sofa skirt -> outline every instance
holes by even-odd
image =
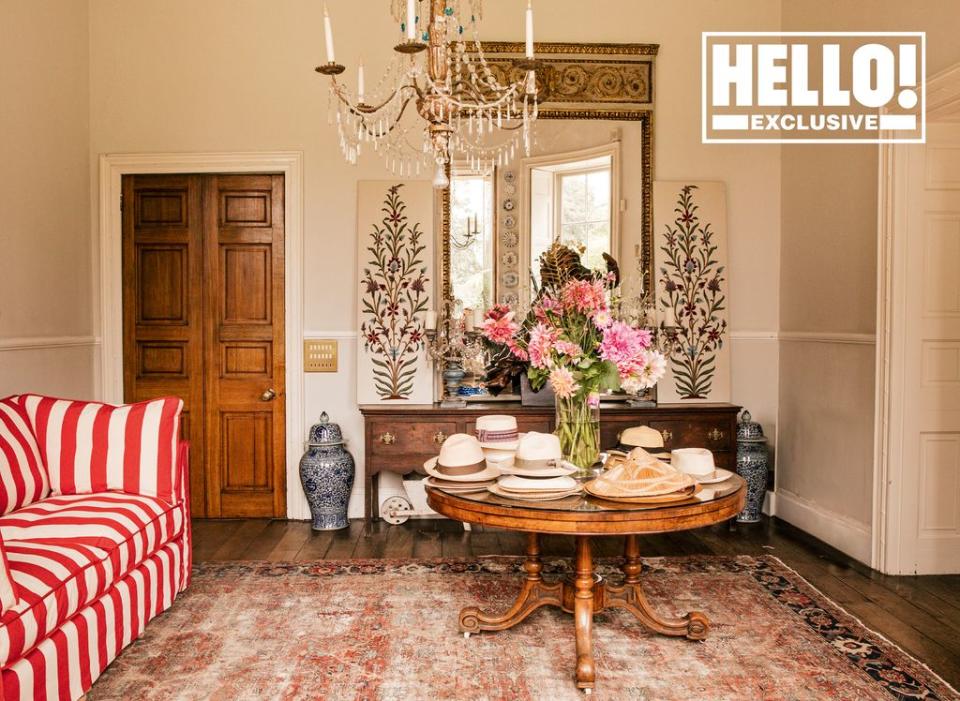
[[[124,648],[141,635],[148,622],[171,606],[178,593],[184,590],[189,582],[190,564],[189,527],[179,538],[166,544],[122,579],[98,599],[79,611],[56,631],[23,657],[2,669],[2,701],[26,700],[73,701],[87,692],[93,683]]]

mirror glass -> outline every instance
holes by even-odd
[[[530,155],[517,154],[511,163],[483,174],[454,167],[451,183],[450,236],[452,293],[470,309],[487,309],[494,301],[513,302],[531,299],[539,285],[539,257],[556,240],[583,250],[582,261],[590,268],[604,268],[603,253],[610,253],[621,265],[624,295],[638,296],[643,293],[644,249],[643,242],[648,220],[644,176],[650,169],[645,159],[650,147],[643,142],[648,129],[646,121],[623,119],[576,119],[550,118],[536,121]]]

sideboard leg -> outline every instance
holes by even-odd
[[[577,655],[576,680],[578,688],[588,690],[594,686],[595,678],[595,665],[592,650],[592,625],[594,609],[594,577],[590,536],[576,536],[575,597],[574,611],[576,634],[576,651]]]

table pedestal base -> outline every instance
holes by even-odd
[[[520,594],[511,608],[503,614],[490,614],[477,607],[466,607],[460,612],[459,621],[460,630],[468,635],[475,632],[504,630],[518,624],[541,606],[555,606],[575,616],[577,662],[576,669],[576,685],[588,692],[594,687],[595,675],[591,633],[593,614],[608,608],[620,608],[631,612],[640,622],[657,633],[697,640],[705,639],[709,629],[709,620],[701,612],[691,612],[680,618],[659,616],[649,605],[640,585],[641,566],[637,538],[634,534],[626,536],[624,579],[622,584],[616,585],[607,582],[594,572],[590,536],[577,536],[575,572],[572,576],[560,581],[550,583],[543,581],[539,534],[529,533],[525,566],[526,576]]]

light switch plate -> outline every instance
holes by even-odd
[[[322,339],[312,339],[304,341],[304,372],[338,372],[338,340]]]

